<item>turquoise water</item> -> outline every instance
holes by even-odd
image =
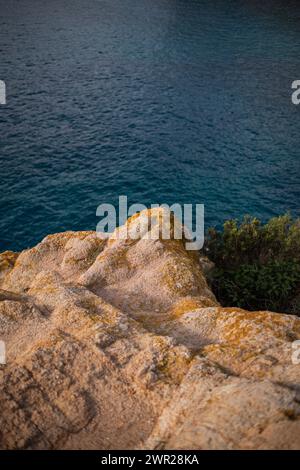
[[[300,108],[291,103],[291,82],[300,78],[300,9],[297,1],[187,0],[45,0],[9,1],[0,0],[0,78],[7,84],[7,105],[0,108],[0,250],[25,248],[36,243],[49,233],[71,229],[96,229],[96,207],[103,202],[117,203],[119,195],[128,195],[129,202],[152,203],[205,203],[206,226],[222,223],[224,219],[250,213],[265,219],[288,210],[299,217],[300,131]]]

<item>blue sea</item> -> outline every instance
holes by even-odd
[[[205,224],[220,226],[224,220],[249,213],[265,220],[288,210],[295,216],[300,216],[300,107],[291,103],[291,83],[300,78],[300,7],[296,0],[0,0],[0,79],[6,82],[8,104],[0,106],[0,250],[20,250],[34,245],[46,235],[58,231],[95,229],[97,223],[96,210],[100,203],[117,203],[119,195],[127,195],[130,203],[199,203],[205,205]]]

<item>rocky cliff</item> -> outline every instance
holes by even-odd
[[[267,312],[249,312],[234,308],[221,308],[207,285],[195,253],[186,251],[181,240],[149,240],[146,231],[138,240],[98,237],[95,232],[67,232],[48,236],[35,247],[18,254],[6,251],[0,255],[0,338],[6,343],[7,363],[0,366],[1,390],[0,449],[72,449],[76,448],[125,449],[129,448],[168,449],[277,449],[300,448],[300,365],[292,365],[292,343],[300,337],[300,319],[294,316]],[[132,217],[126,225],[137,227],[140,217]]]

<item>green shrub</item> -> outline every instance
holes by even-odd
[[[222,232],[215,229],[209,230],[204,250],[208,257],[216,264],[209,276],[212,288],[221,304],[225,306],[236,306],[253,310],[265,309],[290,313],[300,314],[300,221],[292,219],[290,214],[271,219],[265,226],[256,218],[245,216],[241,224],[236,220],[225,221]]]

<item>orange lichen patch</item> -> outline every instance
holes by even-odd
[[[174,304],[170,310],[170,314],[171,316],[176,318],[181,316],[184,314],[197,309],[199,308],[208,307],[213,307],[217,304],[214,301],[206,297],[186,297],[179,300],[179,301]]]
[[[56,286],[48,285],[44,287],[43,288],[43,295],[45,296],[49,295],[50,296],[54,295],[53,296],[57,294],[57,288]],[[34,287],[30,289],[30,295],[33,296],[40,294],[41,290],[40,287],[36,288]]]
[[[95,300],[91,298],[91,299],[86,298],[80,301],[80,308],[83,314],[86,318],[91,320],[93,323],[98,322],[106,326],[113,327],[118,325],[120,320],[120,313],[117,309],[111,308],[106,307],[103,302]]]
[[[17,253],[10,251],[6,251],[2,253],[0,253],[0,272],[8,270],[13,268],[17,259],[19,255],[19,253]]]
[[[293,333],[298,337],[296,338],[300,338],[300,318],[298,317],[294,317],[294,322],[292,330],[292,334]]]
[[[141,216],[148,219],[150,225],[150,222],[155,223],[162,223],[170,221],[171,226],[174,222],[174,215],[165,209],[160,207],[156,208],[143,210],[142,212],[138,212],[132,215],[127,221],[125,225],[129,226],[136,222],[140,220]],[[151,228],[149,224],[149,229]]]
[[[158,376],[159,380],[166,382],[179,384],[183,378],[188,368],[193,357],[186,348],[176,346],[171,347],[170,341],[166,338],[162,336],[156,336],[153,340],[153,346],[155,349],[156,353],[154,361],[154,369]]]
[[[252,347],[248,345],[246,346],[237,346],[236,344],[220,343],[213,343],[215,344],[210,344],[201,349],[201,354],[202,354],[217,362],[223,362],[227,364],[228,357],[230,360],[234,360],[238,359],[241,363],[257,358],[257,355],[262,351],[262,347],[256,346],[255,345]]]
[[[192,359],[192,356],[180,354],[174,349],[164,355],[163,359],[157,364],[156,369],[159,375],[159,379],[169,383],[180,384],[187,371]]]
[[[221,344],[213,344],[205,346],[200,353],[232,375],[241,375],[253,379],[262,379],[266,377],[272,377],[274,367],[278,362],[277,358],[265,352],[263,345],[252,344],[240,345],[233,343],[228,344],[225,343]]]
[[[280,340],[286,340],[287,338],[288,331],[293,329],[294,321],[294,317],[286,315],[278,314],[265,311],[252,312],[248,312],[241,309],[229,308],[220,308],[217,317],[217,325],[222,333],[222,338],[227,341],[242,343],[244,341],[257,340],[259,335],[263,335],[266,339],[268,336]]]
[[[65,323],[73,328],[77,329],[80,327],[81,331],[86,328],[88,328],[96,323],[101,321],[101,318],[97,310],[92,308],[92,309],[88,311],[84,308],[69,306],[58,310],[54,315],[54,318],[62,325]]]

